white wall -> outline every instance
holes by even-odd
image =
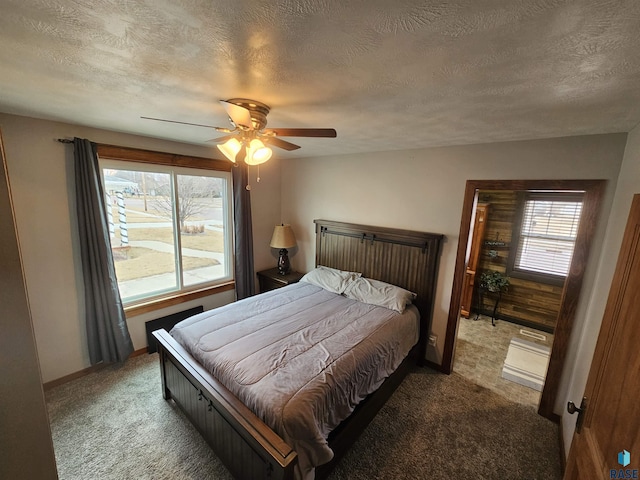
[[[291,260],[295,270],[307,271],[314,266],[314,220],[319,218],[440,233],[446,236],[440,264],[432,330],[438,338],[436,347],[429,347],[427,358],[436,363],[441,363],[453,277],[465,184],[468,179],[603,179],[609,180],[602,212],[605,221],[601,221],[596,234],[594,254],[587,270],[585,285],[589,286],[595,273],[595,267],[623,155],[626,135],[614,134],[528,141],[389,152],[332,157],[284,160],[282,167],[282,217],[292,224],[298,237],[300,250]],[[581,297],[581,305],[591,294],[587,287]]]
[[[196,146],[30,118],[0,114],[0,126],[5,140],[6,156],[14,203],[35,334],[43,381],[47,382],[81,370],[89,366],[82,306],[80,263],[74,207],[73,166],[73,147],[57,142],[57,138],[83,137],[95,142],[204,157],[220,157],[215,146],[208,147]],[[255,184],[255,171],[252,171],[255,264],[257,269],[269,267],[274,261],[268,245],[274,225],[280,222],[280,166],[276,158],[261,167],[262,182]],[[201,304],[207,309],[233,301],[234,293],[230,291],[127,320],[135,349],[146,347],[144,321]]]
[[[563,414],[562,418],[565,452],[568,455],[572,438],[575,428],[576,415],[569,415],[563,408],[569,400],[579,404],[583,396],[607,299],[632,201],[633,195],[640,193],[640,125],[629,133],[612,206],[607,221],[606,232],[591,295],[588,302],[581,302],[582,306],[578,313],[580,335],[574,335],[571,347],[577,350],[571,363],[567,362],[562,384],[567,387],[560,391],[558,397]]]

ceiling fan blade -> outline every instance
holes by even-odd
[[[271,128],[264,133],[269,133],[273,132],[277,136],[309,137],[322,137],[335,138],[337,134],[336,130],[331,128]]]
[[[229,102],[221,99],[220,103],[222,104],[233,123],[237,126],[244,129],[253,129],[253,125],[250,112],[249,110],[243,107]]]
[[[226,135],[226,136],[215,138],[208,140],[207,141],[207,142],[214,143],[221,143],[233,138],[237,138],[237,136],[235,135]]]
[[[209,125],[199,124],[172,120],[164,119],[149,117],[142,116],[139,118],[157,121],[187,125],[194,126],[206,127],[207,128],[221,129],[225,131],[229,129],[224,129],[221,127],[217,127]]]
[[[272,146],[280,148],[288,151],[292,151],[300,148],[300,146],[294,144],[283,140],[278,138],[274,136],[268,137],[270,136],[259,137],[263,140],[263,142]]]

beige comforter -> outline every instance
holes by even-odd
[[[379,387],[386,377],[396,369],[418,339],[419,324],[417,309],[410,307],[401,315],[391,310],[354,301],[307,283],[301,282],[197,315],[178,324],[171,332],[173,337],[259,417],[298,452],[298,478],[313,479],[314,467],[330,461],[334,455],[327,443],[327,435],[349,415],[360,401]]]

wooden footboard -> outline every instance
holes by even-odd
[[[254,414],[213,376],[200,367],[193,357],[164,330],[158,330],[152,333],[158,342],[158,351],[160,360],[163,396],[167,400],[173,400],[191,421],[235,478],[256,480],[263,479],[293,479],[293,470],[297,460],[297,454],[289,445]],[[381,387],[361,402],[351,416],[339,425],[329,436],[329,445],[335,453],[332,461],[316,469],[316,480],[326,478],[349,448],[400,384],[417,360],[418,346],[416,346],[395,372],[385,380]]]
[[[164,399],[172,399],[184,412],[236,479],[293,479],[293,469],[297,461],[297,455],[289,445],[246,407],[225,387],[206,371],[164,330],[159,330],[152,333],[158,342]]]

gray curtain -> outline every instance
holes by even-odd
[[[234,201],[235,237],[235,274],[236,296],[238,300],[248,297],[255,294],[254,263],[250,191],[246,189],[248,182],[248,167],[240,160],[232,169]]]
[[[116,279],[114,263],[109,241],[104,191],[101,182],[96,145],[85,139],[74,138],[74,159],[77,212],[85,296],[87,337],[91,364],[121,362],[127,359],[133,351],[133,345],[129,333]]]

